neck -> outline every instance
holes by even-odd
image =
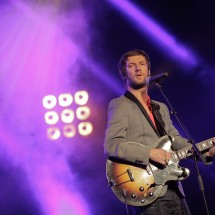
[[[132,88],[128,86],[127,89],[129,92],[130,92],[141,102],[147,103],[148,90],[146,86],[142,88],[138,89],[137,90]]]

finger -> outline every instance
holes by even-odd
[[[166,164],[166,162],[163,158],[162,161],[161,159],[159,163],[165,166]]]
[[[168,163],[168,159],[162,159],[161,161],[161,165],[162,163],[165,167]]]

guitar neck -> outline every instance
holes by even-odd
[[[173,154],[172,159],[176,162],[180,160],[188,157],[192,155],[192,146],[188,146],[190,147],[182,148],[184,149],[179,150]],[[214,143],[213,142],[214,138],[209,138],[211,139],[206,140],[196,144],[197,145],[195,145],[200,152],[208,149],[212,147],[213,145],[214,147]]]
[[[197,144],[196,145],[196,146],[199,151],[203,151],[208,149],[214,146],[214,141],[213,143],[214,138],[210,138],[210,139],[203,141]]]

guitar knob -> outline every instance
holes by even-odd
[[[141,203],[144,203],[146,201],[143,199],[142,198]]]
[[[151,197],[154,195],[153,192],[150,192],[149,195]]]
[[[139,190],[142,192],[144,191],[144,188],[142,187],[141,186]]]
[[[131,196],[132,198],[136,198],[136,194],[132,194]]]

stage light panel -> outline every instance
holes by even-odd
[[[77,91],[74,96],[76,104],[80,105],[84,105],[88,102],[89,96],[87,91]]]
[[[49,109],[51,109],[55,107],[57,103],[57,100],[55,96],[53,95],[48,95],[44,97],[42,103],[43,101],[43,104],[44,108]]]
[[[86,136],[92,133],[93,129],[92,123],[86,120],[90,117],[91,111],[90,107],[86,105],[89,99],[89,95],[87,91],[83,90],[82,91],[78,91],[73,94],[69,93],[62,93],[57,96],[52,95],[48,95],[43,98],[43,104],[44,108],[49,109],[55,108],[52,110],[47,111],[44,115],[45,122],[50,125],[47,131],[47,135],[49,139],[55,140],[59,139],[61,135],[66,138],[73,138],[78,132],[82,136]],[[54,124],[55,126],[58,122],[58,127],[53,127]]]
[[[70,138],[74,137],[76,133],[76,129],[74,125],[68,124],[70,125],[65,125],[63,128],[63,133],[65,137]]]
[[[61,137],[61,133],[59,129],[60,128],[55,127],[51,127],[47,129],[47,137],[50,139],[55,140],[59,139],[60,135]]]
[[[55,111],[48,111],[47,113],[46,111],[44,118],[45,118],[45,122],[50,125],[53,125],[57,123],[59,119],[59,116],[57,112]]]
[[[87,136],[92,133],[93,129],[93,127],[91,123],[89,122],[81,122],[80,124],[79,122],[78,128],[79,134],[83,136]]]
[[[61,120],[65,123],[70,123],[74,120],[75,114],[73,110],[71,109],[64,109],[61,113]]]
[[[67,107],[72,104],[73,100],[73,96],[69,93],[63,93],[65,94],[60,94],[58,97],[58,101],[60,106],[65,107]]]
[[[86,120],[90,115],[90,108],[87,106],[81,106],[77,108],[76,111],[76,115],[77,119],[82,120]]]

